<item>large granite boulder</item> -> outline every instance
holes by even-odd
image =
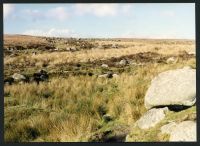
[[[193,69],[186,67],[185,68],[166,71],[159,74],[158,76],[153,79],[149,88],[147,91],[145,98],[145,107],[148,109],[155,107],[168,106],[172,105],[191,106],[195,104],[196,100],[196,69]]]

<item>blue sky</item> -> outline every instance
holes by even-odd
[[[125,3],[127,4],[4,4],[4,34],[22,34],[44,36],[73,37],[100,37],[105,38],[114,37],[137,38],[170,38],[191,39],[195,39],[195,4],[132,4]]]

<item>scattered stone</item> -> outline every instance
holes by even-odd
[[[110,71],[105,74],[100,75],[97,77],[102,78],[111,78],[115,77],[115,78],[119,76],[117,74],[113,74],[113,73],[114,72]]]
[[[119,62],[119,65],[123,65],[124,66],[128,64],[129,62],[127,60],[123,59]]]
[[[168,63],[166,64],[170,64],[175,63],[179,60],[177,59],[179,58],[172,57],[168,58],[166,62]]]
[[[190,55],[196,55],[196,54],[195,50],[193,53],[192,51],[187,53]]]
[[[108,65],[106,64],[102,64],[101,67],[104,68],[108,68]]]
[[[155,108],[148,111],[140,118],[137,122],[138,127],[142,129],[148,129],[155,126],[157,124],[162,120],[165,118],[165,114],[168,110],[168,109],[166,106],[165,108],[161,108],[157,109]]]
[[[112,77],[114,78],[118,78],[120,76],[116,74],[113,74]]]
[[[113,48],[117,49],[118,47],[118,45],[116,44],[112,44],[112,48]]]
[[[110,121],[112,121],[112,119],[113,119],[111,115],[107,114],[106,115],[102,115],[104,116],[102,117],[104,122],[106,123]]]
[[[184,69],[179,69],[166,71],[161,73],[156,77],[152,80],[151,84],[145,96],[145,106],[148,110],[149,109],[153,107],[166,106],[171,105],[178,106],[176,105],[190,106],[194,105],[196,101],[196,70],[194,69],[190,69],[182,68]]]
[[[26,79],[25,76],[17,73],[14,73],[12,76],[13,79],[18,82],[19,81],[24,81]]]
[[[194,121],[183,121],[174,128],[173,129],[171,133],[169,141],[171,142],[180,141],[197,141],[197,134],[196,130],[197,132],[196,122]]]
[[[75,52],[73,51],[77,51],[77,48],[73,47],[72,48],[71,46],[70,51]]]

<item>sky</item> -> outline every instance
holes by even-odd
[[[4,16],[4,34],[18,34],[42,36],[68,37],[91,38],[91,37],[98,38],[157,38],[164,39],[162,38],[171,39],[195,39],[195,4],[191,3],[178,3],[146,4],[139,3],[139,4],[134,3],[114,4],[80,4],[63,4],[3,4]]]

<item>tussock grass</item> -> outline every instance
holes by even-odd
[[[154,52],[166,55],[172,54],[177,55],[184,50],[188,52],[195,50],[194,41],[178,40],[155,40],[127,39],[119,41],[102,39],[90,42],[101,45],[116,44],[124,47],[116,49],[112,48],[102,49],[97,48],[89,50],[82,50],[75,52],[51,52],[38,50],[36,56],[31,53],[34,49],[30,49],[26,55],[22,50],[17,56],[4,56],[4,76],[6,77],[16,73],[24,73],[29,76],[39,69],[44,68],[50,73],[58,73],[51,76],[49,82],[43,82],[38,85],[35,83],[14,84],[10,86],[4,85],[4,106],[5,110],[4,119],[5,142],[60,142],[83,141],[87,141],[92,134],[99,132],[113,130],[113,126],[120,125],[133,126],[135,122],[146,112],[144,105],[144,97],[152,79],[161,72],[172,69],[181,68],[188,65],[196,69],[196,58],[184,59],[180,57],[177,62],[173,64],[159,63],[154,63],[152,57],[148,63],[140,66],[131,65],[119,68],[113,66],[108,69],[104,69],[92,66],[92,61],[103,60],[107,60],[113,57],[119,57],[144,52]],[[130,141],[161,141],[169,139],[167,135],[158,135],[160,124],[158,126],[148,131],[141,131],[138,129],[132,129],[130,136]],[[65,71],[78,72],[90,72],[96,74],[101,74],[108,71],[109,69],[120,75],[116,78],[109,79],[79,75],[60,76],[59,72]],[[18,36],[14,36],[5,40],[5,45],[24,43],[44,43],[45,39],[33,37],[22,36],[20,40]],[[112,117],[112,121],[105,123],[102,116],[108,114]],[[170,113],[167,119],[179,118],[181,115]],[[81,67],[69,66],[77,63],[81,64]],[[184,114],[191,113],[187,109],[185,113],[179,113]],[[64,48],[67,46],[57,46]],[[165,124],[164,120],[161,124]]]
[[[102,118],[103,114],[109,114],[113,117],[113,121],[119,121],[126,124],[131,125],[146,111],[144,104],[144,97],[150,83],[151,79],[159,73],[170,69],[181,68],[186,65],[191,65],[195,68],[195,59],[191,59],[187,61],[180,61],[175,64],[148,64],[144,66],[133,67],[127,72],[122,73],[118,78],[108,79],[85,76],[70,76],[66,78],[57,77],[53,78],[48,82],[44,82],[38,85],[34,83],[24,84],[15,84],[11,86],[4,86],[5,100],[5,127],[5,141],[9,142],[10,141],[87,141],[87,137],[102,127]],[[138,141],[149,140],[138,138]]]

